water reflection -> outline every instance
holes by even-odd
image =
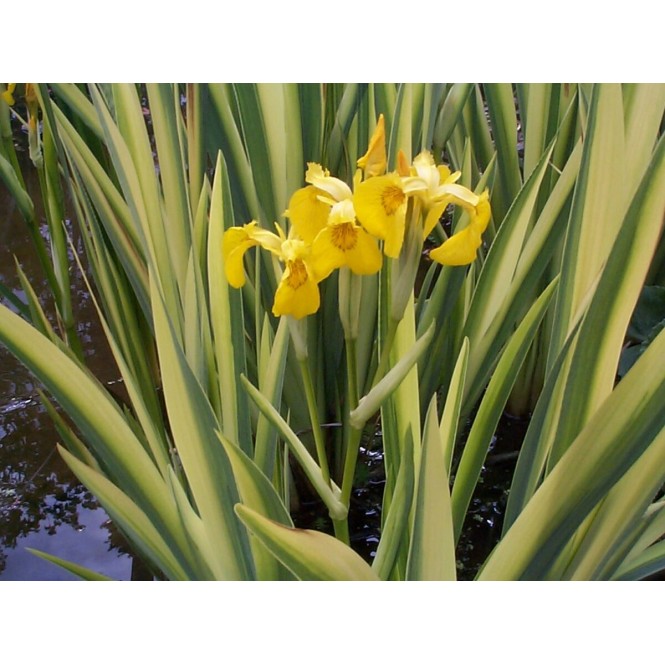
[[[31,374],[0,345],[0,580],[29,580],[72,579],[71,574],[26,552],[24,547],[33,547],[75,562],[117,579],[130,579],[132,559],[123,552],[124,544],[93,496],[82,487],[58,455],[55,446],[59,437],[38,397],[37,386]],[[48,289],[23,220],[7,190],[0,183],[0,282],[20,300],[27,302],[16,274],[15,258],[26,273],[49,317],[52,313]],[[118,376],[96,319],[93,304],[80,275],[72,273],[72,292],[80,337],[86,352],[88,364],[101,381],[110,383]],[[39,220],[44,218],[39,206],[39,194],[36,173],[28,160],[23,169]],[[74,247],[82,255],[82,241],[74,235]],[[47,227],[44,222],[41,227],[42,236],[47,237]]]

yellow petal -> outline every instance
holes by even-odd
[[[424,223],[423,232],[423,239],[425,239],[432,231],[438,222],[449,202],[445,201],[432,207],[428,212]]]
[[[251,239],[257,242],[263,248],[278,256],[281,256],[281,248],[285,238],[283,231],[276,223],[275,226],[279,233],[279,235],[258,227],[253,228],[250,232]]]
[[[451,184],[456,182],[461,176],[461,171],[451,172],[448,166],[443,165],[439,165],[437,168],[439,172],[439,182],[442,184]]]
[[[480,196],[477,204],[471,214],[472,223],[478,231],[479,233],[483,233],[488,226],[491,215],[491,209],[489,199],[489,193],[486,189]]]
[[[285,213],[289,218],[297,234],[306,242],[311,243],[319,232],[325,227],[331,207],[318,198],[322,191],[311,185],[297,190],[290,199],[288,209]]]
[[[342,224],[329,226],[318,235],[312,247],[312,252],[309,262],[316,277],[317,281],[324,279],[334,270],[346,265],[355,273],[363,275],[376,273],[382,266],[382,255],[378,247],[376,239],[371,236],[361,227],[353,223],[349,222]]]
[[[402,149],[399,149],[397,156],[397,171],[400,176],[405,177],[411,175],[411,169],[407,158],[405,154]]]
[[[469,211],[479,203],[479,196],[464,186],[453,183],[444,183],[437,188],[432,195],[432,201],[437,202],[445,200],[451,203],[465,207]]]
[[[363,170],[366,178],[382,175],[385,173],[387,164],[385,128],[384,115],[380,114],[377,125],[370,140],[367,152],[361,158],[357,160],[357,166]]]
[[[478,249],[482,242],[481,235],[475,226],[471,225],[452,236],[439,247],[430,252],[430,257],[434,260],[444,265],[453,266],[467,265],[475,260]]]
[[[330,226],[321,231],[315,240],[312,246],[312,251],[309,263],[317,280],[320,281],[326,278],[336,269],[344,265],[346,260],[344,251],[333,242],[333,228],[335,227]]]
[[[474,227],[478,234],[482,234],[487,228],[491,215],[491,209],[489,199],[489,193],[486,189],[479,197],[466,188],[458,185],[452,185],[449,189],[450,193],[441,196],[436,204],[429,210],[424,224],[423,233],[424,238],[429,235],[446,208],[450,204],[455,204],[461,206],[468,212],[470,220],[469,225]]]
[[[336,201],[341,201],[352,196],[351,190],[345,182],[337,178],[330,176],[328,171],[323,169],[318,163],[309,162],[305,177],[306,182],[327,193]]]
[[[371,236],[363,229],[359,229],[356,244],[353,248],[346,252],[346,262],[348,266],[355,274],[366,275],[374,274],[381,269],[383,258],[381,252],[378,247],[376,239]]]
[[[272,311],[275,316],[290,315],[297,319],[302,318],[317,311],[320,306],[320,295],[317,283],[310,274],[306,264],[300,258],[288,263],[279,286],[276,292]]]
[[[38,103],[37,92],[36,94],[35,84],[30,83],[26,83],[25,88],[25,98],[28,105],[35,107]]]
[[[346,223],[355,223],[356,215],[352,200],[350,199],[346,199],[337,203],[332,206],[328,220],[328,225],[334,225]]]
[[[236,288],[242,287],[246,281],[244,272],[243,259],[245,252],[250,248],[258,244],[258,241],[251,238],[246,228],[256,224],[256,222],[252,222],[244,227],[233,227],[226,230],[223,236],[222,249],[226,278],[230,285]]]
[[[358,186],[354,195],[353,202],[358,220],[369,233],[378,238],[385,240],[384,252],[389,256],[394,258],[398,256],[403,243],[407,202],[407,196],[404,191],[401,179],[397,174],[390,174],[383,176],[377,176],[363,182]]]
[[[260,245],[273,253],[281,256],[282,238],[259,227],[257,221],[251,221],[243,226],[229,228],[224,233],[222,241],[222,250],[225,273],[229,284],[235,288],[241,288],[245,282],[243,259],[245,252],[253,246]]]
[[[422,151],[413,159],[413,166],[417,176],[423,179],[427,184],[428,189],[432,189],[439,185],[439,172],[435,164],[432,154],[428,151]]]

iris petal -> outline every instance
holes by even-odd
[[[478,249],[482,242],[481,234],[473,224],[452,236],[439,247],[430,252],[430,257],[439,263],[450,266],[458,266],[467,265],[475,260]]]
[[[230,285],[235,288],[239,288],[243,286],[245,282],[245,277],[243,263],[243,259],[245,252],[253,246],[257,245],[259,242],[251,238],[246,227],[257,223],[253,222],[243,227],[233,227],[224,232],[222,250],[224,261],[224,266],[226,277]]]
[[[347,198],[351,198],[352,193],[348,185],[343,181],[337,178],[330,176],[328,171],[323,169],[321,165],[313,162],[309,162],[305,177],[306,182],[327,193],[336,201],[341,201]]]
[[[349,268],[355,273],[361,275],[367,275],[374,274],[380,270],[382,265],[382,254],[378,247],[376,240],[363,229],[358,229],[357,243],[354,248],[346,252],[346,262]]]
[[[385,173],[387,164],[385,126],[384,117],[382,113],[378,120],[377,125],[370,140],[367,153],[357,160],[357,166],[363,170],[366,178],[382,175]]]
[[[318,285],[313,279],[309,278],[294,288],[291,278],[291,268],[287,266],[286,270],[275,294],[275,298],[272,311],[275,316],[290,315],[297,319],[314,313],[320,308],[320,295]]]
[[[332,271],[344,265],[345,261],[345,254],[341,249],[334,245],[332,240],[333,228],[328,226],[318,234],[312,246],[312,252],[310,260],[314,273],[319,281],[324,279],[330,275]]]
[[[407,196],[404,191],[400,177],[395,174],[389,174],[384,176],[378,176],[360,183],[354,195],[353,202],[358,220],[369,233],[378,238],[385,240],[384,252],[389,256],[394,258],[398,256],[403,243],[407,202]]]
[[[323,202],[318,198],[322,191],[315,187],[311,185],[297,190],[290,199],[288,209],[285,214],[289,217],[298,235],[306,242],[311,243],[319,232],[325,227],[330,210],[330,206]]]

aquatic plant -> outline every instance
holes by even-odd
[[[633,579],[665,567],[661,537],[665,530],[659,491],[665,479],[664,336],[660,331],[617,385],[616,372],[626,331],[644,283],[662,280],[665,167],[660,126],[665,106],[665,87],[654,85],[256,85],[190,85],[151,85],[35,86],[42,122],[45,181],[54,193],[63,174],[86,245],[92,291],[128,396],[121,407],[86,368],[70,338],[52,328],[35,298],[30,299],[31,322],[0,306],[0,340],[33,371],[73,424],[54,413],[63,438],[61,454],[159,576],[176,579],[456,579],[455,548],[497,424],[507,406],[517,412],[535,406],[511,486],[503,536],[477,575],[479,579]],[[386,471],[380,542],[371,565],[350,548],[347,515],[360,442],[380,431]],[[300,489],[293,476],[306,478],[332,517],[336,536],[294,528],[289,506]],[[458,431],[472,413],[470,431],[457,456]],[[6,178],[22,196],[8,152]],[[53,246],[53,263],[65,261],[66,251]]]

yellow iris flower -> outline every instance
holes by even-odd
[[[491,214],[488,191],[486,189],[477,199],[474,205],[464,205],[470,216],[470,223],[465,229],[453,235],[439,247],[431,251],[429,255],[434,260],[444,265],[456,266],[467,265],[475,260],[478,249],[482,243],[482,234],[488,226]]]
[[[400,254],[404,242],[408,200],[410,196],[416,196],[420,202],[425,219],[421,223],[423,240],[430,234],[448,205],[453,204],[463,207],[469,213],[471,220],[467,228],[450,238],[440,247],[430,252],[431,258],[446,265],[465,265],[473,261],[482,242],[482,234],[488,225],[491,213],[488,192],[479,196],[463,186],[456,183],[460,176],[459,172],[451,173],[447,166],[436,165],[430,152],[424,150],[414,159],[410,169],[403,153],[398,154],[398,172],[371,178],[359,184],[356,188],[353,201],[358,220],[370,234],[385,241],[384,251],[387,256],[397,258]]]
[[[277,234],[261,229],[256,221],[226,230],[223,239],[224,271],[231,286],[239,288],[245,284],[244,253],[252,247],[260,246],[276,255],[285,266],[276,292],[272,311],[276,316],[289,315],[299,320],[320,308],[319,283],[336,269],[346,266],[354,273],[361,275],[374,274],[381,269],[383,258],[377,239],[384,240],[383,252],[391,258],[399,258],[401,253],[406,255],[405,266],[401,267],[398,281],[408,285],[405,298],[396,298],[400,302],[409,296],[424,240],[430,233],[449,204],[462,206],[468,213],[470,220],[467,227],[430,252],[430,258],[446,265],[466,265],[474,260],[491,215],[488,191],[479,196],[457,183],[461,173],[453,173],[445,166],[437,166],[429,151],[421,152],[410,165],[402,150],[398,154],[396,172],[386,174],[385,120],[380,116],[366,154],[359,159],[352,190],[344,181],[334,177],[318,163],[309,163],[305,176],[306,186],[294,191],[285,214],[291,221],[289,236],[277,225]]]
[[[425,188],[416,192],[422,203],[426,214],[423,226],[423,240],[430,234],[448,205],[453,204],[464,208],[470,216],[470,223],[465,229],[455,234],[441,246],[430,252],[430,258],[445,265],[467,265],[473,261],[482,242],[482,233],[486,230],[491,214],[488,191],[479,196],[463,186],[456,183],[461,175],[459,171],[452,174],[447,166],[436,165],[430,152],[424,150],[413,161],[411,173],[426,184]]]
[[[320,296],[318,286],[319,279],[310,262],[311,246],[298,238],[287,239],[279,226],[276,227],[279,234],[274,234],[259,227],[255,220],[243,226],[229,228],[224,233],[222,247],[225,273],[228,283],[235,288],[241,288],[246,281],[243,263],[244,253],[254,246],[260,246],[274,254],[285,264],[285,269],[275,295],[272,311],[275,316],[290,315],[297,319],[317,311],[320,305]]]
[[[7,89],[1,93],[0,92],[0,97],[10,106],[14,105],[15,101],[13,94],[16,87],[16,83],[7,83]]]

